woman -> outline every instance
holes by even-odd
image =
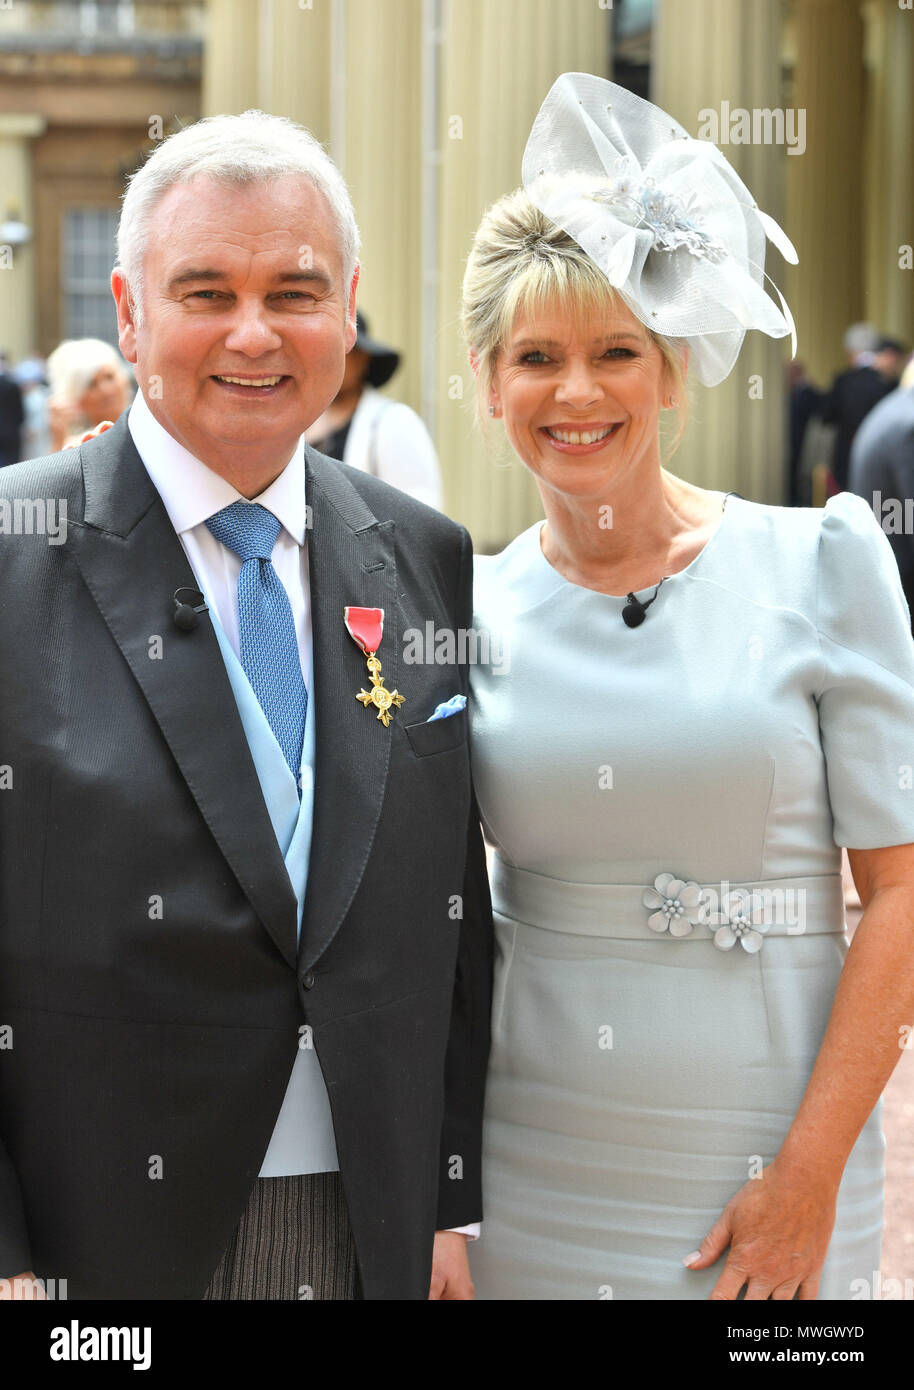
[[[877,1102],[914,1018],[914,794],[910,764],[914,723],[914,654],[906,609],[889,545],[864,502],[842,494],[821,511],[788,511],[701,489],[661,466],[659,417],[683,402],[686,370],[712,385],[730,371],[748,326],[782,337],[791,326],[760,287],[765,233],[792,250],[713,146],[699,146],[658,109],[599,79],[568,74],[556,84],[536,122],[524,165],[526,187],[490,208],[477,234],[464,281],[464,322],[483,401],[536,481],[546,516],[493,559],[478,561],[476,626],[510,651],[510,668],[476,667],[471,702],[475,789],[491,844],[498,952],[485,1146],[485,1223],[469,1255],[478,1297],[500,1299],[846,1299],[866,1295],[879,1264],[884,1157]],[[865,914],[847,950],[838,846],[847,846]]]
[[[78,442],[76,437],[104,422],[114,422],[127,407],[130,397],[130,378],[127,367],[116,350],[102,340],[88,338],[63,341],[48,358],[47,368],[50,387],[49,412],[53,450],[60,450],[68,443]]]

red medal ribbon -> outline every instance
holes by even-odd
[[[347,630],[366,656],[374,655],[381,643],[383,630],[384,609],[346,606],[344,610],[344,619]]]

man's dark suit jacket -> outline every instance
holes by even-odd
[[[838,490],[847,490],[851,447],[857,431],[870,410],[893,389],[893,384],[871,365],[849,368],[836,377],[822,407],[822,417],[825,423],[837,425],[832,471]]]
[[[471,627],[471,548],[466,530],[393,488],[307,449],[306,468],[317,731],[314,832],[300,949],[296,950],[296,906],[210,620],[188,634],[172,624],[174,590],[197,581],[132,441],[124,415],[113,429],[78,449],[18,465],[0,474],[0,498],[65,498],[69,525],[64,545],[39,535],[0,535],[0,768],[9,768],[0,790],[0,1027],[12,1028],[12,1045],[0,1049],[0,1274],[67,1279],[69,1298],[200,1298],[246,1205],[279,1113],[304,1024],[309,1024],[327,1087],[364,1295],[368,1299],[426,1299],[434,1231],[480,1218],[480,1133],[490,998],[491,916],[483,848],[470,786],[466,712],[426,724],[436,704],[467,688],[467,667],[403,663],[404,629]],[[365,659],[343,626],[345,604],[384,608],[383,676],[407,698],[388,729],[354,697],[367,680]]]
[[[25,416],[21,389],[13,377],[0,369],[0,467],[15,464],[20,457],[21,431]]]
[[[904,520],[905,511],[914,499],[914,390],[898,388],[876,405],[863,422],[855,438],[851,453],[848,485],[849,490],[864,498],[875,511],[894,553],[909,609],[914,616],[914,537]],[[888,508],[887,503],[898,503],[897,507]]]

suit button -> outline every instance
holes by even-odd
[[[308,970],[303,976],[301,980],[302,986],[306,989],[311,989],[315,982],[314,972],[312,970]]]

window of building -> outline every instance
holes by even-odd
[[[86,35],[107,34],[115,34],[124,35],[133,33],[135,25],[134,0],[80,0],[79,8],[80,12],[79,19],[80,32]]]
[[[100,208],[70,208],[65,211],[62,241],[63,259],[61,280],[63,300],[62,338],[96,337],[117,346],[117,325],[115,307],[110,287],[110,275],[114,261],[118,209]]]
[[[87,37],[103,35],[132,35],[135,30],[135,0],[55,0],[51,3],[47,0],[39,0],[30,7],[33,13],[33,26],[57,31],[62,34],[75,33]]]

